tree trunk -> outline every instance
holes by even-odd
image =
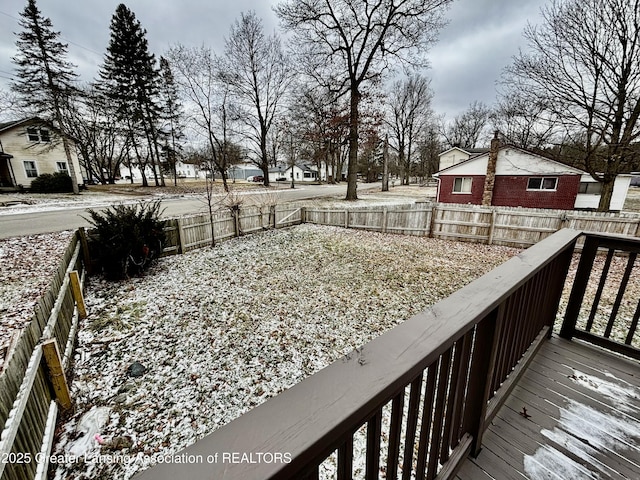
[[[605,212],[609,211],[612,197],[615,180],[615,176],[612,178],[607,178],[602,182],[602,186],[600,199],[598,208],[597,210],[601,212]]]
[[[388,134],[385,138],[383,150],[383,167],[382,188],[382,192],[389,191],[389,185],[388,162]]]
[[[357,173],[358,167],[357,163],[358,157],[359,129],[359,108],[360,94],[357,85],[352,85],[351,89],[349,127],[349,148],[348,171],[347,179],[348,183],[347,187],[346,200],[357,200]]]

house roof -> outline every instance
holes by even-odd
[[[555,165],[560,166],[572,173],[577,174],[585,174],[585,171],[557,161],[542,155],[517,147],[510,145],[501,145],[498,151],[507,150],[515,150],[524,154]],[[468,159],[443,169],[434,174],[436,177],[443,173],[453,173],[454,170],[467,165],[489,155],[489,151],[473,156]],[[545,173],[541,171],[540,174]]]
[[[25,120],[20,120],[0,123],[0,132],[13,128],[29,121],[31,119],[23,119]]]
[[[439,156],[442,156],[454,150],[457,150],[462,152],[471,156],[474,156],[485,153],[489,151],[489,148],[466,148],[456,146],[451,148],[450,148],[440,153]]]
[[[31,124],[36,124],[47,125],[50,129],[58,131],[58,129],[48,121],[42,119],[38,117],[30,117],[28,118],[0,123],[0,133],[7,131],[22,125]]]

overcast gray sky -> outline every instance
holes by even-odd
[[[437,113],[451,118],[462,111],[475,99],[493,105],[496,94],[496,83],[500,73],[520,47],[525,47],[522,32],[528,20],[534,24],[540,21],[540,7],[549,0],[456,0],[447,15],[451,22],[441,33],[439,42],[432,49],[429,56],[432,68],[428,72],[435,93],[434,104]],[[124,2],[134,13],[148,33],[150,49],[158,56],[164,53],[171,44],[199,45],[204,43],[220,53],[223,49],[223,42],[233,21],[244,11],[252,9],[261,17],[267,30],[272,31],[278,29],[278,21],[271,8],[278,0],[182,0],[178,1],[156,0],[129,0]],[[69,60],[77,65],[82,79],[88,81],[95,78],[109,39],[109,23],[117,5],[123,2],[116,0],[37,0],[37,4],[43,15],[51,19],[54,27],[69,45]],[[0,88],[6,89],[13,70],[11,59],[15,54],[15,32],[20,30],[17,19],[26,4],[26,0],[3,0],[0,4]]]

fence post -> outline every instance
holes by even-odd
[[[429,228],[428,237],[431,238],[435,238],[435,224],[436,220],[437,204],[433,204],[432,208],[431,209],[431,215]]]
[[[306,207],[301,207],[300,209],[301,223],[307,223],[306,212]]]
[[[271,205],[270,208],[270,216],[272,216],[273,220],[272,225],[273,229],[276,229],[277,227],[277,223],[276,214],[277,210],[276,205]]]
[[[238,237],[240,236],[240,224],[239,211],[240,209],[241,208],[237,207],[232,210],[232,215],[234,220],[234,224],[235,236]]]
[[[349,210],[345,209],[344,213],[345,215],[344,227],[347,228],[349,228]]]
[[[88,274],[92,274],[92,265],[86,233],[85,228],[81,226],[78,230],[78,235],[81,243],[81,247],[83,256],[84,265],[86,270]]]
[[[383,207],[382,229],[382,233],[386,233],[387,231],[388,214],[388,210],[387,207]]]
[[[184,233],[183,226],[183,222],[181,217],[180,216],[177,220],[178,232],[178,245],[180,249],[180,253],[185,253]]]
[[[71,407],[72,403],[68,385],[62,364],[56,340],[54,337],[42,343],[43,355],[49,371],[50,378],[56,398],[62,408],[66,410]]]
[[[488,245],[492,245],[493,243],[495,224],[497,213],[496,211],[493,207],[491,210],[491,217],[488,236]]]
[[[87,317],[87,314],[83,294],[77,270],[72,270],[69,274],[72,295],[76,303],[79,317],[83,319]]]

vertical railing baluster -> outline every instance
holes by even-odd
[[[614,248],[609,248],[599,283],[593,302],[589,317],[586,324],[585,331],[590,332],[594,321],[607,278],[614,252]]]
[[[411,384],[411,390],[408,409],[403,462],[402,473],[402,480],[410,480],[411,476],[415,441],[417,429],[417,424],[419,412],[419,404],[421,393],[423,375],[421,373]]]
[[[545,325],[549,327],[548,337],[551,338],[563,293],[564,287],[571,265],[575,248],[575,241],[571,246],[567,247],[564,252],[553,261],[548,293],[545,297],[545,307],[543,314],[546,320]]]
[[[315,466],[312,470],[305,474],[300,477],[301,480],[319,480],[319,466]]]
[[[512,362],[514,357],[515,340],[517,336],[518,325],[521,321],[522,307],[523,288],[521,287],[512,295],[513,299],[512,310],[510,318],[508,333],[506,339],[506,344],[503,351],[497,353],[503,358],[502,367],[500,374],[500,381],[502,384],[511,371],[513,366]]]
[[[455,342],[455,348],[449,381],[449,392],[445,399],[446,412],[443,425],[442,434],[442,438],[439,455],[441,463],[447,462],[449,456],[449,452],[451,440],[452,425],[457,398],[459,394],[458,389],[461,374],[460,367],[462,360],[464,336]]]
[[[473,340],[474,330],[470,330],[462,339],[461,358],[458,379],[458,383],[456,389],[455,401],[453,411],[452,427],[449,444],[452,449],[457,446],[462,434],[462,415],[465,402],[465,394],[467,386],[470,364],[471,351]]]
[[[637,328],[638,322],[640,318],[640,299],[639,301],[633,317],[629,330],[628,334],[625,340],[626,345],[631,345],[634,336]]]
[[[452,350],[451,348],[442,354],[438,377],[438,384],[436,397],[436,401],[434,409],[433,428],[428,455],[427,473],[425,478],[428,480],[435,478],[440,453],[439,449],[442,438],[442,430],[447,403],[447,393],[450,380],[450,367]]]
[[[504,321],[505,303],[502,303],[497,309],[492,312],[479,323],[476,328],[474,345],[471,362],[467,392],[467,402],[465,406],[463,422],[463,432],[468,433],[474,437],[471,451],[472,456],[477,456],[480,452],[483,434],[485,430],[485,417],[492,386],[491,380],[495,369],[499,345],[499,340]]]
[[[416,470],[416,478],[423,479],[425,475],[426,467],[426,463],[433,413],[433,406],[436,393],[436,382],[438,365],[441,360],[440,359],[428,367],[428,371],[425,392],[422,418],[418,452]]]
[[[397,480],[398,463],[401,435],[401,431],[403,416],[405,390],[403,388],[399,394],[394,397],[392,404],[391,421],[390,425],[389,440],[387,460],[387,471],[386,478],[388,479]]]
[[[353,434],[350,434],[342,445],[338,449],[338,457],[337,480],[352,480],[353,472]]]
[[[374,416],[367,422],[367,438],[366,465],[365,476],[366,480],[378,480],[380,467],[380,449],[381,427],[382,411],[378,410]]]
[[[627,287],[628,283],[637,255],[635,252],[630,252],[627,264],[618,292],[607,326],[604,333],[604,338],[609,338],[614,324]]]
[[[592,269],[599,244],[599,239],[587,235],[584,243],[580,260],[569,299],[563,323],[560,332],[560,337],[570,340],[574,335],[576,323],[578,318]]]

